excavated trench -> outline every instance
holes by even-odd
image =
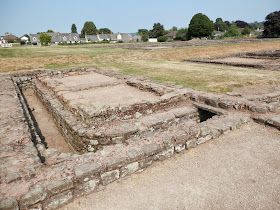
[[[26,103],[29,108],[30,112],[30,115],[33,120],[34,123],[37,127],[38,133],[41,133],[40,137],[45,143],[46,148],[54,148],[63,153],[75,153],[67,144],[65,139],[59,131],[52,117],[42,103],[39,98],[35,94],[33,89],[28,89],[23,91],[22,90],[23,95],[26,100]]]

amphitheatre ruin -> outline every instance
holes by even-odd
[[[201,144],[217,139],[231,132],[235,132],[248,123],[253,122],[272,127],[279,133],[280,127],[280,90],[264,94],[242,96],[231,94],[208,93],[176,85],[157,82],[141,76],[134,76],[112,71],[89,67],[63,70],[35,70],[4,73],[0,75],[0,87],[1,137],[1,162],[0,209],[56,209],[68,203],[78,197],[92,193],[102,187],[132,174],[141,172],[157,162],[163,161],[184,151],[198,150]],[[264,50],[259,51],[226,55],[227,56],[202,59],[186,59],[185,62],[204,63],[215,65],[228,65],[262,69],[269,71],[280,71],[280,50]],[[171,47],[167,45],[135,45],[137,49],[142,47],[146,50]],[[119,45],[124,48],[134,45]]]

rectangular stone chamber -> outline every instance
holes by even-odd
[[[33,87],[37,95],[54,119],[59,129],[72,149],[79,153],[95,152],[110,144],[129,144],[130,141],[145,141],[146,137],[161,135],[170,130],[171,133],[175,130],[189,127],[197,125],[201,120],[204,121],[212,117],[217,114],[207,114],[208,110],[201,119],[201,108],[198,108],[191,103],[189,90],[185,89],[153,82],[147,79],[126,76],[116,73],[91,69],[86,71],[66,72],[57,72],[50,74],[39,74],[30,82],[33,84],[28,87]]]

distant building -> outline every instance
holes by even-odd
[[[134,42],[140,42],[142,39],[143,38],[139,35],[136,35],[132,37]]]
[[[148,42],[157,42],[157,38],[150,38],[149,37]]]
[[[5,43],[4,36],[1,36],[0,39],[0,44],[1,44]]]
[[[6,32],[4,38],[2,38],[6,41],[5,42],[11,41],[15,42],[18,41],[18,37],[17,37],[14,35],[8,32]]]
[[[44,33],[52,37],[51,42],[52,43],[57,43],[55,44],[64,43],[80,43],[80,41],[81,41],[78,33],[62,33],[56,32],[58,33]],[[33,44],[38,44],[40,43],[40,39],[39,38],[41,34],[30,34],[30,42]]]
[[[226,32],[216,31],[215,29],[214,33],[214,37],[217,38],[224,35],[225,33]]]
[[[100,42],[106,40],[110,42],[111,43],[115,43],[119,41],[126,42],[130,42],[134,41],[134,40],[131,34],[127,33],[119,33],[117,34],[105,34],[89,35],[85,35],[87,42]]]
[[[164,36],[168,37],[168,40],[174,40],[176,37],[177,31],[172,31]]]

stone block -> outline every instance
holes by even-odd
[[[51,210],[56,209],[62,206],[63,205],[64,205],[71,201],[73,197],[73,195],[71,191],[67,191],[67,192],[62,193],[58,195],[56,195],[50,198],[44,203],[43,208],[46,210]]]
[[[136,148],[130,148],[126,153],[128,157],[129,157],[131,162],[138,160],[144,156],[144,152],[140,149]]]
[[[120,158],[115,158],[111,160],[107,163],[107,169],[110,170],[116,169],[121,167],[127,163],[128,162],[128,158],[126,157],[118,157]]]
[[[75,166],[74,169],[74,173],[76,177],[77,180],[82,181],[87,178],[90,179],[90,178],[98,176],[103,168],[103,166],[99,163],[94,162],[90,163],[86,163],[79,165]]]
[[[6,183],[10,183],[14,181],[22,179],[21,178],[21,176],[18,172],[14,171],[10,171],[6,174],[5,179]]]
[[[196,126],[192,127],[189,129],[189,135],[190,139],[194,138],[198,138],[200,134],[200,127]]]
[[[268,104],[266,105],[269,111],[275,113],[276,111],[275,105],[274,107],[272,104]]]
[[[37,203],[45,199],[47,194],[46,193],[41,185],[37,185],[29,190],[29,192],[24,195],[21,199],[21,204],[25,206],[32,205]]]
[[[0,209],[3,210],[17,210],[19,209],[17,200],[14,198],[7,198],[9,199],[2,200],[0,203]]]
[[[212,138],[212,136],[210,135],[206,135],[208,136],[202,137],[197,139],[197,143],[198,145],[206,142],[207,141],[211,140]]]
[[[140,168],[145,168],[151,165],[152,165],[153,161],[153,157],[149,157],[143,160],[139,161],[139,164]]]
[[[201,136],[205,136],[209,134],[210,134],[211,131],[210,128],[209,128],[206,126],[201,126],[200,129],[200,134]]]
[[[197,144],[195,143],[197,143],[197,139],[196,138],[194,139],[188,140],[186,143],[186,149],[195,148]]]
[[[90,144],[94,146],[97,146],[99,144],[98,141],[99,140],[90,140]]]
[[[175,146],[175,150],[178,154],[179,153],[187,148],[184,147],[186,147],[185,143],[183,144],[179,144]]]
[[[169,149],[174,148],[174,140],[172,136],[164,135],[162,139],[164,145],[166,149]]]
[[[271,117],[273,118],[269,118],[267,121],[267,123],[268,123],[279,129],[280,129],[280,117]]]
[[[144,151],[145,156],[150,156],[155,154],[161,151],[161,147],[159,145],[153,144],[147,144],[145,145],[142,146],[143,153]]]
[[[122,144],[123,142],[123,138],[124,140],[123,136],[119,136],[121,137],[114,137],[112,138],[112,142],[115,144]]]
[[[74,190],[75,195],[80,196],[89,194],[96,190],[98,186],[99,182],[100,181],[96,179],[92,179],[94,180],[91,180],[82,184],[78,185],[75,190],[75,192]]]
[[[121,177],[122,177],[126,176],[135,172],[139,169],[139,164],[138,162],[134,162],[124,167],[122,167],[120,171],[121,171]]]
[[[187,142],[188,137],[187,133],[185,131],[181,130],[180,130],[174,135],[174,139],[177,144],[185,144],[186,140]]]
[[[267,112],[267,107],[263,105],[255,105],[251,107],[250,108],[250,109],[252,112],[265,113]]]
[[[174,148],[172,148],[174,147],[170,148],[161,152],[154,156],[154,160],[159,160],[161,161],[166,159],[172,157],[172,156],[174,153]]]
[[[230,100],[221,100],[219,104],[218,102],[218,105],[219,107],[224,109],[228,109],[232,107],[232,101]]]
[[[65,180],[61,180],[53,181],[46,186],[46,190],[49,195],[57,194],[70,189],[73,188],[73,184],[72,180],[67,180],[67,179]]]
[[[212,98],[214,99],[210,98],[208,98],[205,100],[205,104],[215,107],[219,106],[218,105],[218,98]]]
[[[119,179],[120,174],[119,170],[115,170],[107,172],[106,172],[101,175],[102,184],[105,185],[106,185],[118,179]]]

